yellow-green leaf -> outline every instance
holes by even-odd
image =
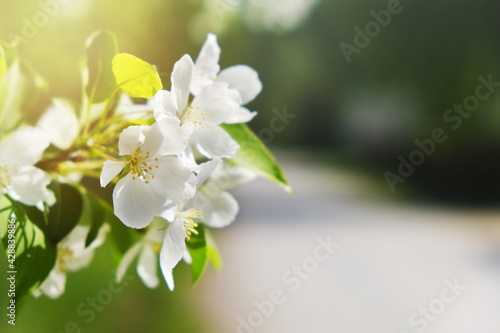
[[[156,92],[162,89],[162,85],[160,77],[155,67],[132,55],[124,53],[116,55],[113,60],[112,67],[118,86],[124,90],[129,96],[136,98],[150,98],[154,96]]]

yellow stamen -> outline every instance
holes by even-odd
[[[153,162],[150,158],[150,152],[148,151],[144,154],[143,150],[138,149],[131,157],[128,163],[131,171],[130,171],[133,176],[133,180],[135,180],[136,176],[141,179],[148,185],[150,179],[154,179],[154,174],[151,172],[154,166],[158,169],[158,165],[153,165],[158,161],[157,157]]]
[[[193,234],[198,235],[198,231],[194,228],[198,227],[198,224],[192,220],[195,219],[202,219],[202,210],[198,210],[195,208],[190,209],[190,210],[180,213],[180,217],[182,218],[185,230],[186,230],[186,237],[189,242],[190,238]]]
[[[189,106],[186,111],[185,116],[184,114],[183,120],[186,121],[192,122],[194,127],[197,128],[205,128],[205,125],[202,123],[205,121],[206,117],[205,112],[200,112],[200,108],[198,105],[197,107]]]
[[[5,162],[1,161],[0,164],[0,187],[5,187],[10,185],[11,183],[11,174],[15,174],[18,172],[17,169],[17,165],[11,166],[9,167]]]

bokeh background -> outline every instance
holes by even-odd
[[[0,15],[0,39],[18,42],[18,49],[50,84],[47,95],[80,99],[80,67],[86,37],[99,28],[116,32],[121,51],[131,53],[157,66],[167,90],[170,86],[170,73],[174,63],[186,52],[195,58],[208,32],[216,33],[222,49],[221,68],[244,63],[258,70],[265,89],[249,107],[260,114],[250,125],[278,156],[297,195],[291,199],[275,185],[263,180],[238,187],[235,192],[240,202],[242,212],[233,226],[215,233],[225,265],[219,274],[209,270],[198,285],[191,287],[188,267],[178,268],[176,292],[170,293],[165,285],[157,290],[147,290],[137,277],[88,324],[74,312],[78,305],[107,286],[115,265],[107,247],[100,248],[91,267],[68,277],[67,292],[58,300],[39,299],[28,302],[19,316],[15,332],[64,332],[67,321],[74,320],[84,332],[417,332],[425,324],[411,324],[409,319],[414,312],[437,303],[448,281],[460,280],[468,288],[427,324],[425,332],[500,332],[500,323],[495,316],[500,310],[500,216],[498,212],[500,177],[500,92],[495,90],[455,131],[443,118],[444,113],[475,93],[479,75],[500,83],[500,4],[494,1],[439,0],[435,1],[402,1],[388,24],[371,37],[368,45],[346,59],[340,43],[355,45],[356,30],[375,20],[372,11],[379,13],[398,1],[298,0],[141,0],[21,0],[2,3]],[[414,141],[428,139],[435,128],[443,128],[448,138],[403,182],[396,183],[394,192],[386,182],[385,172],[398,173],[399,155],[407,158],[417,147]],[[289,291],[281,276],[294,264],[300,265],[315,249],[318,237],[325,239],[329,236],[341,245],[336,253],[311,273],[296,292]],[[242,328],[238,318],[245,320],[257,309],[255,303],[268,298],[273,289],[285,290],[286,300],[256,327]],[[48,97],[39,101],[30,119],[35,120],[50,102]],[[277,115],[288,114],[282,130],[269,130]]]

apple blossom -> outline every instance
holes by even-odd
[[[36,205],[39,209],[43,209],[43,203],[53,204],[55,200],[53,193],[47,189],[51,179],[45,172],[35,166],[35,165],[41,158],[44,151],[50,144],[49,137],[40,129],[33,127],[26,126],[17,130],[0,145],[0,189],[3,193],[7,193],[14,200],[19,201],[27,205],[34,206]]]
[[[88,226],[77,226],[63,239],[57,244],[57,254],[56,263],[54,267],[38,289],[33,292],[34,296],[37,297],[44,294],[51,298],[57,298],[65,291],[66,275],[67,271],[77,271],[89,265],[93,257],[94,251],[96,248],[103,244],[106,235],[110,229],[109,225],[104,224],[100,229],[96,238],[93,242],[86,247],[85,243],[89,228]]]
[[[197,151],[207,158],[231,158],[239,148],[239,144],[226,132],[219,126],[223,123],[231,124],[249,122],[256,114],[242,106],[255,98],[262,89],[262,85],[256,72],[248,66],[241,65],[231,67],[219,73],[219,62],[220,48],[217,43],[215,35],[209,34],[206,41],[201,50],[195,64],[189,55],[185,55],[175,64],[171,77],[171,91],[161,90],[155,95],[154,110],[156,119],[166,116],[177,116],[184,123],[189,122],[193,124],[194,130],[192,142]],[[191,103],[189,103],[190,92],[194,96]]]
[[[200,165],[200,170],[197,176],[197,184],[198,190],[194,197],[179,204],[177,213],[174,220],[168,226],[160,253],[160,264],[163,275],[170,289],[174,290],[174,282],[172,273],[173,269],[183,257],[186,251],[186,238],[188,241],[193,234],[197,234],[198,223],[202,222],[211,227],[222,228],[233,222],[239,209],[238,204],[234,198],[225,190],[233,187],[240,183],[251,180],[256,176],[242,167],[225,165],[221,159],[214,159]]]
[[[53,145],[61,149],[68,149],[78,135],[79,127],[79,123],[72,106],[67,101],[60,99],[54,99],[53,102],[40,118],[36,126],[44,131]]]
[[[157,254],[161,247],[167,225],[166,221],[160,218],[154,218],[142,240],[133,246],[126,252],[121,261],[117,270],[116,278],[117,282],[121,281],[125,275],[126,271],[134,259],[139,256],[137,268],[137,272],[140,277],[146,286],[150,288],[156,288],[159,284],[157,273],[158,259]]]
[[[166,117],[149,126],[131,126],[127,128],[120,134],[118,146],[120,155],[124,157],[124,161],[113,161],[109,160],[104,163],[101,175],[101,186],[105,186],[125,168],[126,172],[116,185],[113,192],[113,202],[115,215],[127,226],[135,228],[145,228],[155,216],[172,217],[171,213],[181,200],[192,197],[195,193],[196,176],[175,156],[184,150],[187,144],[187,140],[192,131],[192,127],[189,123],[181,126],[178,118]]]

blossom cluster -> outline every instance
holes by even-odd
[[[32,87],[43,81],[30,68],[24,68],[15,51],[5,44],[0,44],[0,164],[0,215],[15,213],[20,218],[16,225],[17,256],[36,248],[37,258],[24,257],[23,265],[30,265],[29,258],[45,263],[27,283],[21,294],[46,295],[54,299],[64,293],[67,273],[89,266],[96,249],[109,237],[125,246],[117,246],[121,260],[115,278],[121,281],[132,262],[137,261],[137,272],[147,287],[153,288],[159,286],[158,265],[169,289],[174,290],[173,269],[182,259],[192,266],[194,281],[200,276],[208,258],[214,262],[219,260],[208,228],[224,228],[233,222],[239,210],[238,203],[228,190],[259,175],[269,178],[289,190],[288,184],[277,162],[259,139],[245,124],[258,114],[244,107],[262,91],[262,85],[257,72],[249,66],[237,65],[221,70],[219,64],[221,51],[215,35],[209,33],[195,61],[187,53],[173,65],[170,90],[165,90],[155,67],[129,54],[119,53],[115,36],[109,32],[97,32],[87,39],[87,66],[82,69],[83,87],[82,99],[79,103],[56,97],[37,121],[33,123],[24,120],[20,110],[23,105],[22,96],[30,94],[22,82],[33,82]],[[203,257],[191,254],[193,243],[205,250]],[[123,240],[120,232],[130,235]]]
[[[194,63],[189,55],[184,55],[174,66],[171,76],[171,90],[159,90],[152,100],[155,122],[148,126],[131,126],[123,130],[118,142],[121,159],[105,161],[101,176],[101,186],[105,186],[120,173],[120,177],[113,191],[113,202],[115,214],[126,226],[134,228],[146,228],[157,216],[167,223],[156,223],[153,233],[159,232],[163,237],[160,254],[160,266],[164,277],[170,289],[174,288],[172,270],[183,257],[188,257],[185,241],[195,232],[199,222],[212,227],[225,227],[233,221],[238,211],[238,204],[232,196],[222,189],[205,186],[219,173],[225,173],[235,179],[246,179],[243,171],[229,173],[230,166],[221,159],[233,157],[240,145],[219,125],[223,123],[244,123],[252,119],[256,114],[243,107],[260,93],[262,86],[257,74],[251,67],[239,65],[220,71],[219,64],[220,49],[215,36],[210,34]],[[156,265],[152,257],[154,253],[147,243],[157,241],[157,237],[149,234],[145,239],[138,270],[147,285],[154,286]],[[131,249],[123,263],[129,263],[131,255],[139,250],[137,245]],[[207,161],[197,165],[197,154]]]

